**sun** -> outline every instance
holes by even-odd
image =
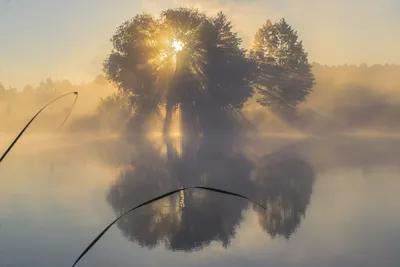
[[[180,52],[179,51],[183,50],[184,46],[184,43],[178,40],[174,40],[173,39],[172,46],[176,52]]]

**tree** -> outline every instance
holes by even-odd
[[[28,85],[25,86],[23,90],[23,93],[26,94],[32,94],[36,91],[35,90],[32,86],[28,84]]]
[[[253,46],[250,52],[250,56],[253,60],[255,64],[255,69],[254,84],[255,89],[260,95],[257,101],[264,106],[268,106],[282,115],[291,115],[297,105],[305,100],[312,90],[314,83],[314,77],[311,71],[311,66],[308,61],[307,53],[304,51],[302,41],[300,41],[296,32],[288,25],[283,18],[278,22],[273,24],[268,20],[256,34]]]
[[[103,86],[107,84],[108,82],[108,80],[102,75],[98,75],[93,82],[94,84]]]
[[[211,106],[222,108],[241,108],[243,104],[251,94],[249,62],[245,56],[245,51],[239,47],[241,40],[232,30],[232,25],[221,12],[214,18],[209,17],[195,9],[180,8],[169,9],[161,13],[160,18],[155,18],[147,14],[138,15],[120,26],[112,39],[114,49],[104,63],[104,70],[107,77],[112,81],[123,91],[128,91],[133,94],[137,112],[151,113],[164,103],[167,111],[163,131],[168,132],[169,124],[174,108],[181,106],[183,113],[190,114],[193,120],[202,112]]]
[[[97,111],[96,115],[100,123],[106,122],[110,130],[122,130],[119,126],[126,124],[131,117],[134,112],[130,103],[130,97],[123,94],[119,94],[115,93],[103,98],[101,98],[99,106],[97,107]]]
[[[132,105],[137,105],[138,120],[140,125],[147,117],[145,117],[159,105],[159,100],[156,96],[155,85],[155,79],[151,62],[156,56],[155,38],[158,30],[157,21],[150,15],[146,14],[136,15],[133,19],[124,22],[119,28],[111,39],[113,46],[111,53],[106,59],[103,66],[106,77],[119,87],[121,91],[127,93],[132,94]]]
[[[0,101],[3,101],[6,93],[6,89],[5,88],[2,84],[1,82],[0,84]]]
[[[208,93],[211,97],[211,101],[206,102],[204,106],[200,106],[200,119],[203,129],[211,129],[218,130],[223,122],[223,128],[229,131],[231,127],[225,124],[220,118],[227,117],[224,113],[241,109],[244,103],[253,93],[253,89],[251,86],[251,62],[246,56],[246,51],[240,47],[242,40],[239,38],[237,33],[232,30],[232,24],[221,11],[216,16],[212,18],[212,24],[217,32],[214,48],[209,51],[208,68],[207,77],[209,82]]]
[[[251,73],[251,63],[246,57],[246,51],[240,47],[242,40],[239,38],[237,33],[232,30],[232,24],[221,11],[219,12],[216,17],[212,18],[212,22],[217,31],[217,37],[215,51],[210,57],[211,60],[209,77],[212,82],[210,90],[215,95],[214,98],[218,100],[219,105],[224,107],[229,106],[237,109],[241,109],[245,101],[252,96],[253,91],[250,83]]]
[[[46,81],[41,81],[37,89],[38,91],[47,92],[45,93],[49,92],[53,92],[54,90],[54,83],[52,79],[51,78],[47,78]]]

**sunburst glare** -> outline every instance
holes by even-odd
[[[184,43],[178,40],[173,40],[172,45],[172,47],[176,50],[174,51],[178,52],[182,50],[183,50],[184,46],[185,46]]]

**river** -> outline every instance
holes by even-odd
[[[81,261],[78,266],[108,267],[113,266],[270,266],[339,267],[400,266],[400,164],[400,140],[395,138],[371,137],[333,137],[324,139],[277,137],[252,138],[235,146],[228,145],[220,149],[212,142],[200,144],[195,155],[183,152],[168,155],[165,145],[154,142],[141,143],[133,149],[128,141],[115,137],[72,135],[27,135],[22,138],[0,167],[0,266],[12,267],[33,266],[47,267],[70,266],[84,249],[104,227],[118,215],[137,204],[182,185],[207,185],[243,194],[266,207],[267,212],[244,200],[195,189],[169,197],[164,200],[140,209],[123,219],[108,232]],[[0,148],[5,148],[12,136],[1,136]]]

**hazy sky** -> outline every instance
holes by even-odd
[[[400,0],[215,0],[36,0],[0,0],[0,82],[7,86],[23,87],[27,83],[37,85],[39,81],[51,76],[55,79],[69,79],[75,82],[90,80],[101,71],[101,63],[111,48],[109,40],[118,25],[127,19],[143,11],[156,13],[168,7],[185,6],[193,6],[214,15],[219,10],[223,10],[234,23],[237,30],[244,40],[244,46],[248,47],[255,32],[268,18],[274,20],[284,17],[297,30],[309,55],[310,61],[329,64],[391,63],[400,64],[400,29]]]

